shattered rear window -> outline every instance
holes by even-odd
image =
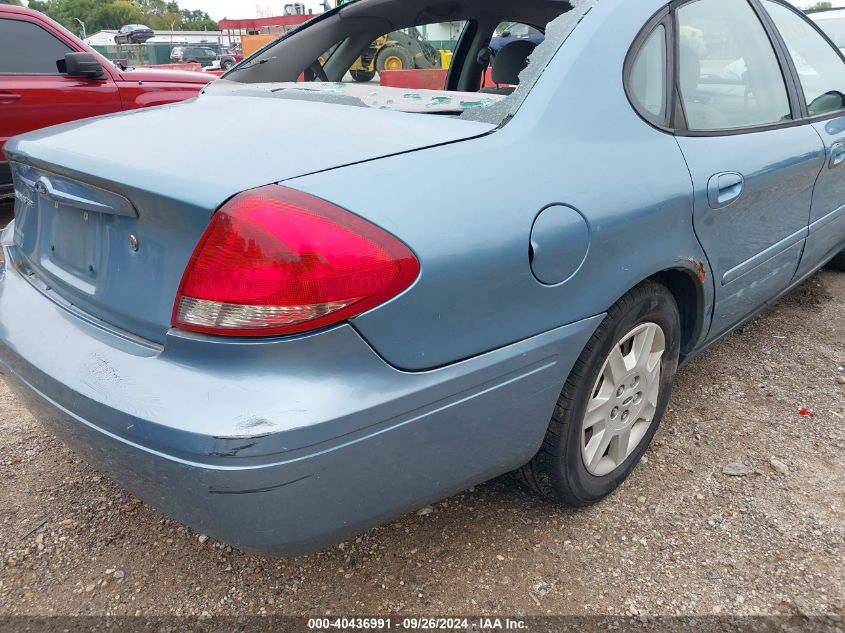
[[[379,1],[357,0],[344,6],[350,7],[346,22],[336,11],[313,20],[314,32],[306,25],[255,55],[219,81],[213,83],[204,91],[213,94],[258,94],[275,98],[311,101],[419,114],[444,115],[500,126],[516,113],[564,42],[598,0],[546,0],[547,4],[533,5],[531,10],[515,5],[507,22],[503,22],[479,45],[479,33],[473,30],[484,24],[485,4],[482,0],[470,0],[454,9],[457,21],[406,27],[378,37],[368,46],[362,36],[375,36],[372,32],[358,33],[352,26],[362,15],[365,20],[383,19],[367,12]],[[496,75],[495,59],[512,43],[510,64],[502,64],[506,79]],[[519,67],[513,68],[514,53],[520,56],[527,42],[537,47],[526,53],[527,66],[516,77]],[[542,13],[542,20],[522,30],[501,27],[523,24],[518,20],[532,17]],[[397,69],[412,71],[403,74],[382,72]],[[555,16],[542,30],[541,22]],[[484,50],[489,51],[486,61],[481,61]],[[403,0],[394,0],[397,5],[405,7]]]
[[[539,79],[552,59],[569,36],[598,0],[568,0],[573,8],[547,24],[544,41],[534,51],[529,58],[529,64],[519,76],[520,82],[515,92],[499,102],[484,109],[467,110],[461,115],[464,119],[500,125],[514,115]]]
[[[337,83],[315,82],[302,83],[290,82],[272,85],[271,92],[290,91],[295,93],[285,95],[294,98],[297,91],[323,96],[335,95],[356,100],[356,105],[378,109],[411,113],[444,114],[460,113],[489,108],[504,100],[505,96],[468,92],[461,92],[430,90],[417,90],[341,82]]]

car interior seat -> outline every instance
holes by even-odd
[[[731,127],[730,121],[726,115],[710,103],[710,97],[699,93],[699,85],[701,81],[701,62],[697,53],[693,48],[681,43],[680,50],[680,57],[679,82],[681,94],[683,98],[684,110],[689,128],[695,130],[727,129]]]
[[[519,76],[528,65],[530,56],[538,45],[532,42],[520,40],[512,42],[503,47],[493,59],[492,72],[492,78],[497,87],[483,88],[480,92],[488,94],[511,95],[519,84]]]

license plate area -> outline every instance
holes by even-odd
[[[82,284],[73,284],[84,289],[95,284],[102,259],[102,218],[101,214],[40,199],[39,206],[42,211],[41,227],[43,227],[41,261],[43,267],[67,282],[78,280]]]
[[[16,203],[15,243],[21,253],[37,271],[45,274],[45,282],[93,297],[105,280],[109,254],[109,236],[121,222],[134,222],[138,217],[137,211],[129,200],[120,194],[62,175],[46,171],[29,165],[12,162],[12,170],[15,183]]]

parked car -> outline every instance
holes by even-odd
[[[231,51],[224,48],[216,60],[210,65],[204,68],[205,71],[216,70],[228,70],[235,66],[238,62],[242,61],[244,57],[242,53]]]
[[[134,24],[123,26],[114,37],[117,44],[142,44],[153,38],[155,34],[153,30],[143,25]]]
[[[536,28],[525,24],[515,23],[512,22],[504,27],[498,35],[494,36],[491,40],[490,48],[494,53],[498,53],[504,46],[514,41],[523,40],[528,41],[536,46],[543,42],[545,38],[543,32]]]
[[[313,550],[513,469],[544,498],[577,507],[597,502],[616,490],[643,457],[666,410],[677,369],[828,263],[845,269],[845,61],[804,15],[780,0],[609,0],[504,2],[468,0],[427,10],[429,0],[359,0],[287,34],[188,103],[74,124],[16,138],[5,147],[16,182],[16,221],[2,234],[6,270],[0,277],[0,372],[40,421],[103,472],[147,502],[202,532],[245,549],[287,554]],[[387,23],[403,29],[426,15],[469,26],[457,48],[444,90],[409,90],[339,82]],[[528,56],[522,42],[509,43],[496,55],[493,72],[516,90],[483,92],[478,54],[503,20],[547,24],[545,41]],[[799,84],[788,49],[800,55],[825,83],[812,91]],[[221,137],[234,160],[222,173],[203,157],[219,152]],[[695,48],[686,33],[702,34]],[[342,42],[322,64],[320,56]]]
[[[238,63],[243,60],[244,57],[242,53],[237,52],[224,49],[219,58],[219,65],[224,70],[228,70]]]
[[[845,51],[845,9],[832,9],[808,13],[810,17],[836,45],[841,51]]]
[[[2,159],[2,147],[11,136],[52,125],[103,114],[179,101],[193,97],[213,78],[205,74],[144,69],[120,69],[54,21],[42,14],[26,8],[0,4],[0,194],[13,190],[9,164]]]
[[[214,49],[204,46],[195,46],[187,45],[183,46],[174,47],[171,52],[171,62],[176,63],[200,63],[203,67],[211,65],[220,58],[219,54]]]

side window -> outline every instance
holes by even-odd
[[[18,20],[0,19],[0,75],[55,75],[60,74],[58,62],[63,62],[66,54],[72,51],[68,46],[37,25],[30,22]]]
[[[845,63],[837,52],[804,18],[788,8],[770,0],[764,0],[763,4],[775,23],[785,42],[799,75],[810,116],[816,116],[845,109]]]
[[[667,74],[666,51],[667,47],[666,38],[666,30],[663,25],[659,25],[642,45],[631,67],[629,78],[629,93],[641,114],[653,122],[661,124],[665,122],[666,114]]]
[[[776,123],[792,118],[787,89],[777,57],[762,24],[746,0],[696,0],[677,8],[677,25],[679,53],[678,82],[688,128],[695,131],[729,130]]]

